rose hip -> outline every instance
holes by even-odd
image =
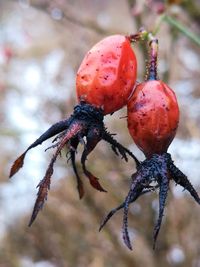
[[[135,54],[131,46],[130,40],[126,37],[122,35],[115,35],[105,38],[94,46],[92,48],[86,55],[81,64],[77,73],[76,85],[77,95],[80,102],[82,100],[103,110],[104,115],[115,112],[127,104],[128,99],[133,89],[136,80],[137,70],[137,62]]]
[[[179,109],[175,93],[165,83],[160,80],[149,80],[138,85],[133,95],[129,101],[127,106],[128,110],[128,128],[131,135],[133,139],[136,144],[144,153],[146,157],[150,157],[154,154],[162,154],[166,152],[175,135],[178,126],[179,118]]]

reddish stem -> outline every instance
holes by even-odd
[[[132,42],[143,41],[148,40],[150,49],[149,50],[149,59],[146,68],[146,75],[145,80],[158,80],[157,68],[158,54],[158,40],[153,34],[148,32],[145,28],[141,28],[136,34],[133,34],[126,37]]]
[[[147,72],[145,81],[146,80],[158,80],[157,68],[158,54],[158,39],[151,34],[150,33],[148,37],[149,39],[149,48],[150,46],[149,55],[149,59],[147,65]]]

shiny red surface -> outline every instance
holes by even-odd
[[[166,152],[175,135],[178,126],[179,118],[179,109],[176,97],[174,92],[162,81],[150,80],[151,81],[144,82],[138,85],[131,98],[128,103],[128,128],[131,135],[133,139],[136,144],[144,153],[148,157],[155,153],[160,154]]]
[[[127,100],[131,93],[136,80],[137,70],[137,63],[135,55],[128,39],[122,35],[113,35],[104,39],[95,45],[86,55],[81,64],[77,73],[76,84],[77,95],[79,100],[84,100],[88,103],[103,108],[105,114],[113,113],[127,104]]]

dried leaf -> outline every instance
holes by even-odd
[[[18,172],[20,168],[22,168],[24,163],[24,159],[27,151],[25,151],[21,156],[16,159],[11,168],[9,178],[10,176],[10,178]]]

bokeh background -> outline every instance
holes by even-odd
[[[16,1],[0,0],[0,145],[1,149],[0,164],[0,267],[120,267],[168,267],[174,266],[193,267],[200,267],[200,209],[187,192],[183,192],[181,187],[172,184],[158,241],[156,251],[152,251],[152,233],[157,214],[158,202],[157,192],[143,196],[130,208],[129,225],[133,247],[132,253],[124,246],[121,235],[122,211],[116,214],[100,234],[98,230],[99,224],[108,211],[122,202],[128,191],[131,175],[135,170],[135,165],[132,159],[127,163],[118,158],[106,144],[102,141],[88,159],[88,168],[101,178],[101,183],[108,193],[101,193],[90,188],[87,180],[84,176],[86,194],[83,200],[79,201],[71,165],[66,163],[65,154],[57,161],[48,200],[33,226],[29,229],[27,226],[37,192],[36,186],[42,178],[53,151],[49,149],[45,154],[44,149],[50,145],[50,141],[31,151],[27,156],[24,168],[12,179],[8,180],[9,169],[14,159],[36,138],[52,124],[66,117],[71,113],[76,102],[75,85],[75,75],[80,63],[89,48],[104,37],[115,33],[128,34],[136,32],[143,25],[150,31],[156,32],[160,42],[159,63],[159,76],[175,90],[180,105],[181,119],[177,135],[170,148],[170,152],[176,163],[189,178],[199,192],[200,170],[200,75],[199,67],[200,59],[199,51],[200,5],[199,1],[179,1],[109,0],[53,0],[20,0]],[[126,127],[126,107],[120,111],[106,117],[105,122],[110,132],[117,133],[117,139],[129,148],[142,160],[144,156],[133,144]],[[134,48],[138,59],[138,81],[143,81],[145,72],[146,47],[135,44]]]

